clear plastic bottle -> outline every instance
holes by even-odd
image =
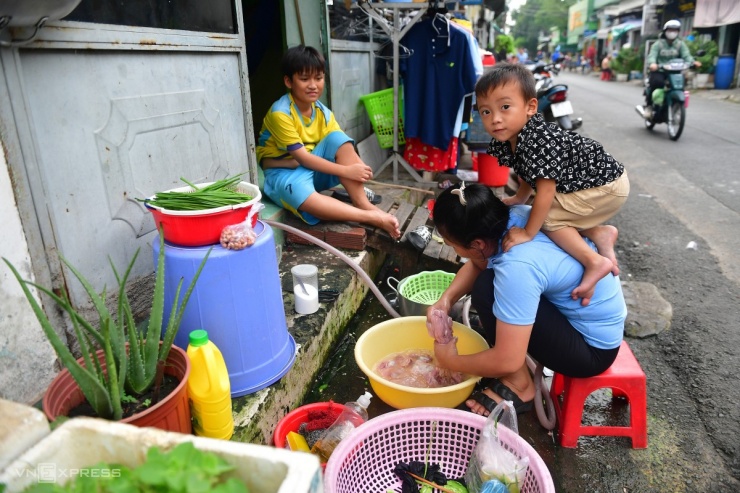
[[[311,453],[318,455],[322,463],[328,462],[329,458],[338,444],[352,432],[357,427],[368,420],[367,409],[373,394],[366,392],[355,401],[346,403],[345,408],[333,423],[317,441],[311,449]]]
[[[227,440],[231,438],[234,428],[229,375],[222,354],[213,342],[209,341],[208,334],[205,330],[200,329],[192,331],[189,335],[189,344],[186,352],[191,361],[191,372],[187,383],[193,422],[193,428],[196,435]]]

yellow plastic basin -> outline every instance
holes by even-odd
[[[355,358],[359,367],[368,378],[375,394],[387,404],[397,409],[421,407],[438,407],[455,408],[466,400],[471,394],[476,383],[481,378],[473,375],[460,383],[452,386],[436,388],[417,388],[400,385],[380,377],[373,369],[379,361],[391,354],[410,349],[422,349],[433,350],[433,339],[428,335],[426,327],[426,317],[422,316],[397,318],[375,325],[360,336],[355,347]],[[458,354],[470,354],[479,352],[489,347],[484,338],[473,330],[457,322],[453,322],[453,330],[458,339]]]

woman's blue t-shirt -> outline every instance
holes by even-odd
[[[580,283],[584,270],[581,264],[539,231],[531,241],[517,245],[505,253],[500,251],[489,259],[488,266],[494,270],[494,301],[493,312],[497,319],[513,325],[533,325],[541,295],[550,300],[581,334],[589,345],[602,349],[614,349],[621,343],[627,311],[619,278],[609,274],[597,283],[594,294],[588,306],[581,306],[581,300],[572,300],[570,294]],[[509,229],[514,226],[524,228],[530,212],[530,206],[515,206],[510,209]],[[585,240],[595,250],[594,244],[589,240]]]

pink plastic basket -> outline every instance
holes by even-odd
[[[439,464],[443,473],[450,478],[463,477],[486,418],[470,412],[443,408],[415,408],[390,412],[372,419],[359,427],[339,444],[328,461],[324,475],[325,491],[329,493],[341,493],[401,491],[401,482],[392,470],[398,462],[424,461],[428,454],[428,462]],[[555,488],[551,476],[542,459],[530,445],[517,434],[502,426],[498,428],[501,440],[505,447],[519,457],[529,456],[529,466],[521,493],[555,493]]]

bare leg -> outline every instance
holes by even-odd
[[[535,396],[535,389],[533,380],[525,363],[519,370],[509,375],[504,375],[498,378],[501,382],[514,392],[523,402],[531,401]],[[488,416],[489,412],[485,407],[473,399],[469,399],[465,402],[471,411],[479,415]],[[488,388],[482,391],[497,403],[503,399]]]
[[[364,210],[380,210],[374,205],[370,203],[364,190],[364,183],[354,180],[340,178],[341,183],[347,192],[354,206]],[[354,164],[362,161],[356,152],[352,143],[348,142],[339,147],[335,158],[336,164]]]
[[[401,236],[398,221],[396,217],[373,207],[371,210],[362,209],[322,194],[315,192],[301,205],[300,210],[307,212],[322,220],[335,221],[352,221],[379,227],[386,231],[392,238],[397,239]]]
[[[596,252],[585,242],[578,231],[574,228],[570,227],[566,227],[555,231],[543,231],[550,239],[582,264],[585,270],[580,285],[573,290],[571,294],[572,299],[576,299],[581,298],[581,303],[584,307],[588,305],[595,289],[596,283],[612,271],[613,265],[612,261]]]
[[[616,276],[619,275],[619,269],[614,248],[618,235],[618,231],[616,227],[609,225],[600,225],[580,232],[581,235],[591,240],[596,246],[600,254],[612,261],[613,266],[611,273]]]

